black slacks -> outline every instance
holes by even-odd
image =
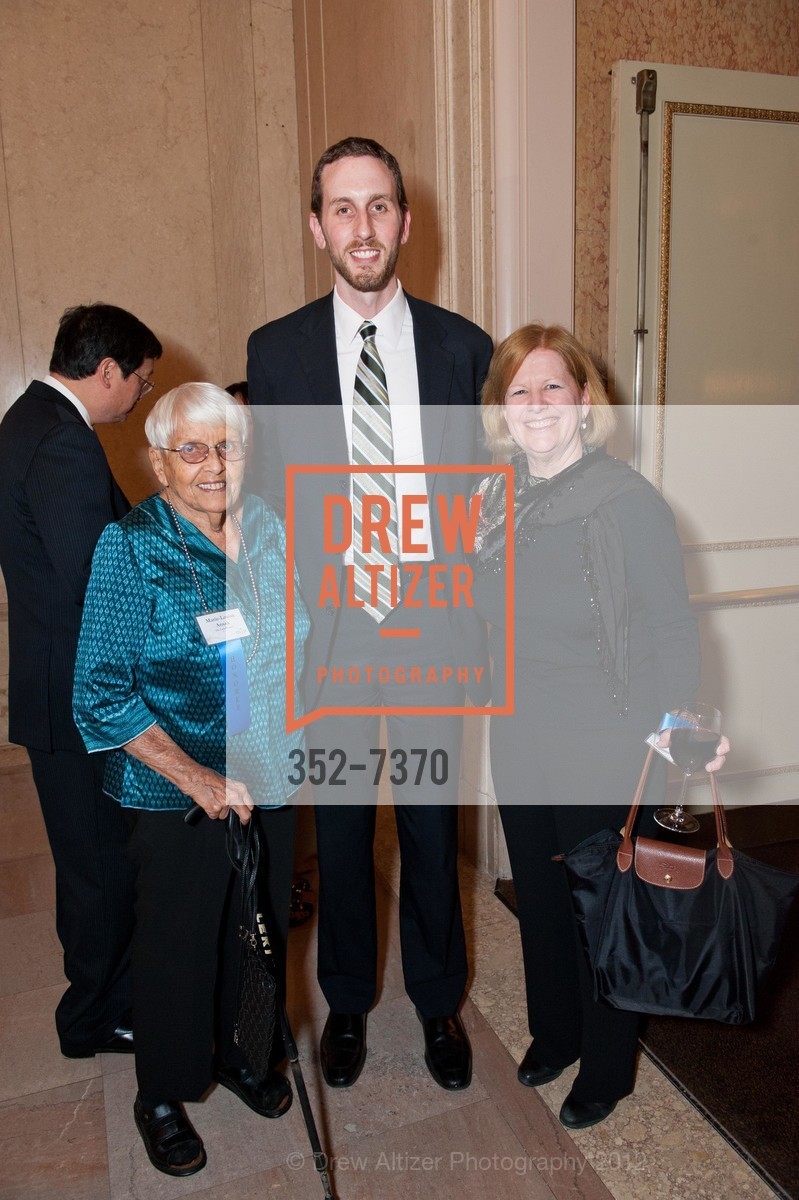
[[[425,1017],[455,1013],[466,985],[467,965],[457,871],[457,806],[462,718],[414,713],[387,716],[388,750],[382,782],[391,784],[401,857],[400,928],[404,983],[409,996]],[[347,767],[335,784],[328,775],[314,790],[320,885],[319,896],[318,980],[330,1007],[336,1012],[366,1012],[376,996],[377,938],[373,850],[377,793],[375,774],[380,742],[380,716],[339,713],[309,725],[306,746],[324,750],[329,765],[331,750],[344,751]],[[454,677],[446,682],[416,685],[410,678],[411,667],[439,670],[452,665],[451,640],[446,613],[424,613],[421,621],[414,612],[399,609],[387,621],[421,625],[421,637],[414,639],[380,639],[380,627],[363,613],[342,611],[328,669],[344,671],[345,683],[325,682],[317,706],[404,707],[462,705],[464,693]],[[391,676],[381,683],[376,670],[379,663]],[[357,682],[350,682],[349,670],[361,672]],[[367,667],[374,668],[372,680],[367,679]]]
[[[239,940],[238,935],[238,877],[227,856],[225,821],[202,818],[195,827],[185,825],[183,811],[130,810],[130,848],[137,869],[136,924],[133,945],[133,1012],[138,1088],[149,1103],[198,1100],[211,1084],[214,1060],[228,1066],[245,1066],[233,1041],[237,1004]],[[295,809],[288,807],[259,813],[267,857],[261,868],[266,877],[265,914],[270,939],[283,975],[293,861]]]
[[[574,1089],[582,1101],[614,1101],[632,1091],[640,1015],[615,1008],[594,998],[590,970],[581,944],[564,868],[551,860],[605,827],[618,830],[624,823],[647,750],[644,738],[654,726],[650,704],[636,703],[623,719],[611,704],[609,684],[599,670],[563,669],[545,674],[534,664],[517,659],[515,711],[511,716],[492,716],[490,730],[492,775],[505,833],[517,899],[524,964],[529,1026],[538,1060],[555,1069],[581,1059]],[[664,781],[663,772],[651,772],[645,803],[656,801]],[[643,816],[638,830],[646,829],[647,815]]]
[[[573,1092],[584,1101],[614,1101],[632,1091],[640,1018],[637,1013],[616,1009],[601,1000],[594,1000],[589,965],[581,945],[563,865],[552,861],[552,856],[571,849],[586,837],[604,827],[620,828],[628,814],[625,806],[560,806],[500,805],[516,894],[525,973],[529,1028],[534,1040],[535,1058],[553,1069],[581,1060]]]
[[[128,853],[126,825],[120,805],[101,791],[106,755],[59,751],[28,750],[55,866],[56,878],[56,928],[64,953],[64,969],[69,985],[56,1008],[55,1021],[62,1048],[78,1050],[104,1043],[130,1009],[130,946],[133,926],[134,872]]]

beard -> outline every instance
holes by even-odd
[[[353,241],[346,249],[343,255],[338,255],[326,240],[327,252],[336,272],[354,289],[361,292],[379,292],[390,282],[394,275],[401,244],[398,238],[389,248],[375,240],[365,242]],[[386,253],[382,265],[376,268],[369,266],[354,268],[347,254],[354,249],[366,249],[368,248],[381,250]]]

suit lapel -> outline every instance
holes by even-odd
[[[435,319],[420,310],[413,297],[406,295],[413,321],[413,329],[421,412],[422,433],[425,461],[429,466],[441,462],[443,441],[454,366],[453,355],[444,348],[445,332]]]
[[[340,392],[336,348],[332,293],[312,307],[298,329],[294,339],[294,347],[311,391],[314,403],[318,405],[340,405]]]
[[[305,414],[303,434],[310,451],[308,461],[348,463],[348,455],[341,403],[341,396],[336,348],[332,292],[313,307],[298,330],[294,340],[294,349],[302,367],[312,397],[313,409]]]

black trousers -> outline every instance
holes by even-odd
[[[564,869],[551,859],[604,828],[619,829],[625,821],[647,750],[644,739],[657,719],[657,703],[636,703],[622,719],[611,702],[609,685],[600,671],[558,669],[545,676],[536,664],[517,659],[514,715],[491,717],[491,768],[516,889],[525,974],[529,1028],[534,1039],[535,1057],[552,1069],[581,1060],[574,1088],[579,1100],[613,1102],[633,1088],[640,1016],[594,1000],[589,967],[581,944]],[[644,803],[656,802],[665,779],[661,771],[652,771]],[[639,832],[646,830],[646,816],[639,823]]]
[[[102,1044],[130,1011],[130,947],[133,925],[134,871],[128,854],[126,825],[120,805],[101,791],[106,755],[60,751],[50,752],[28,749],[28,753],[55,865],[56,879],[56,928],[64,953],[64,969],[69,985],[55,1010],[56,1027],[62,1047],[68,1050]]]
[[[203,819],[195,826],[186,826],[181,811],[130,810],[130,851],[137,867],[136,926],[133,947],[133,1013],[138,1087],[147,1103],[198,1100],[211,1084],[214,1060],[229,1066],[245,1066],[233,1041],[237,1004],[238,968],[238,878],[227,856],[225,821]],[[259,813],[267,861],[261,865],[266,877],[267,927],[277,960],[284,965],[293,859],[295,809],[288,807]]]
[[[404,983],[409,996],[425,1017],[448,1015],[458,1008],[466,984],[467,966],[457,870],[457,807],[462,721],[461,717],[411,714],[387,716],[388,748],[383,783],[391,782],[401,859],[400,928]],[[341,713],[322,718],[308,727],[307,746],[324,750],[329,767],[331,750],[344,751],[347,767],[335,785],[328,770],[325,781],[314,788],[319,876],[318,980],[330,1007],[337,1012],[366,1012],[376,999],[377,939],[373,850],[377,792],[375,783],[380,716]],[[345,683],[325,682],[317,706],[442,706],[463,704],[462,688],[455,682],[414,685],[407,674],[413,665],[441,670],[453,662],[446,613],[425,613],[421,623],[414,612],[395,611],[387,621],[423,625],[419,639],[381,639],[377,623],[360,612],[341,612],[329,667],[344,670]],[[390,669],[391,681],[368,680],[365,668],[379,664]],[[349,668],[361,669],[357,684],[349,681]],[[447,781],[435,783],[445,765]],[[407,672],[404,680],[394,676],[397,668]]]
[[[601,1000],[595,1000],[588,963],[580,941],[563,865],[552,862],[552,856],[571,849],[583,839],[605,826],[620,828],[629,810],[624,806],[561,806],[499,805],[515,886],[523,954],[529,1024],[537,1060],[554,1069],[581,1060],[573,1092],[584,1101],[615,1101],[633,1090],[640,1014],[616,1009]]]

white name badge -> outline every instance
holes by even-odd
[[[211,646],[230,641],[238,640],[251,635],[239,607],[199,615],[195,617],[206,643]]]
[[[657,743],[660,736],[660,732],[654,732],[645,739],[646,743],[652,747],[655,751],[669,763],[674,765],[674,761],[671,755],[670,750],[666,747],[660,747]]]

